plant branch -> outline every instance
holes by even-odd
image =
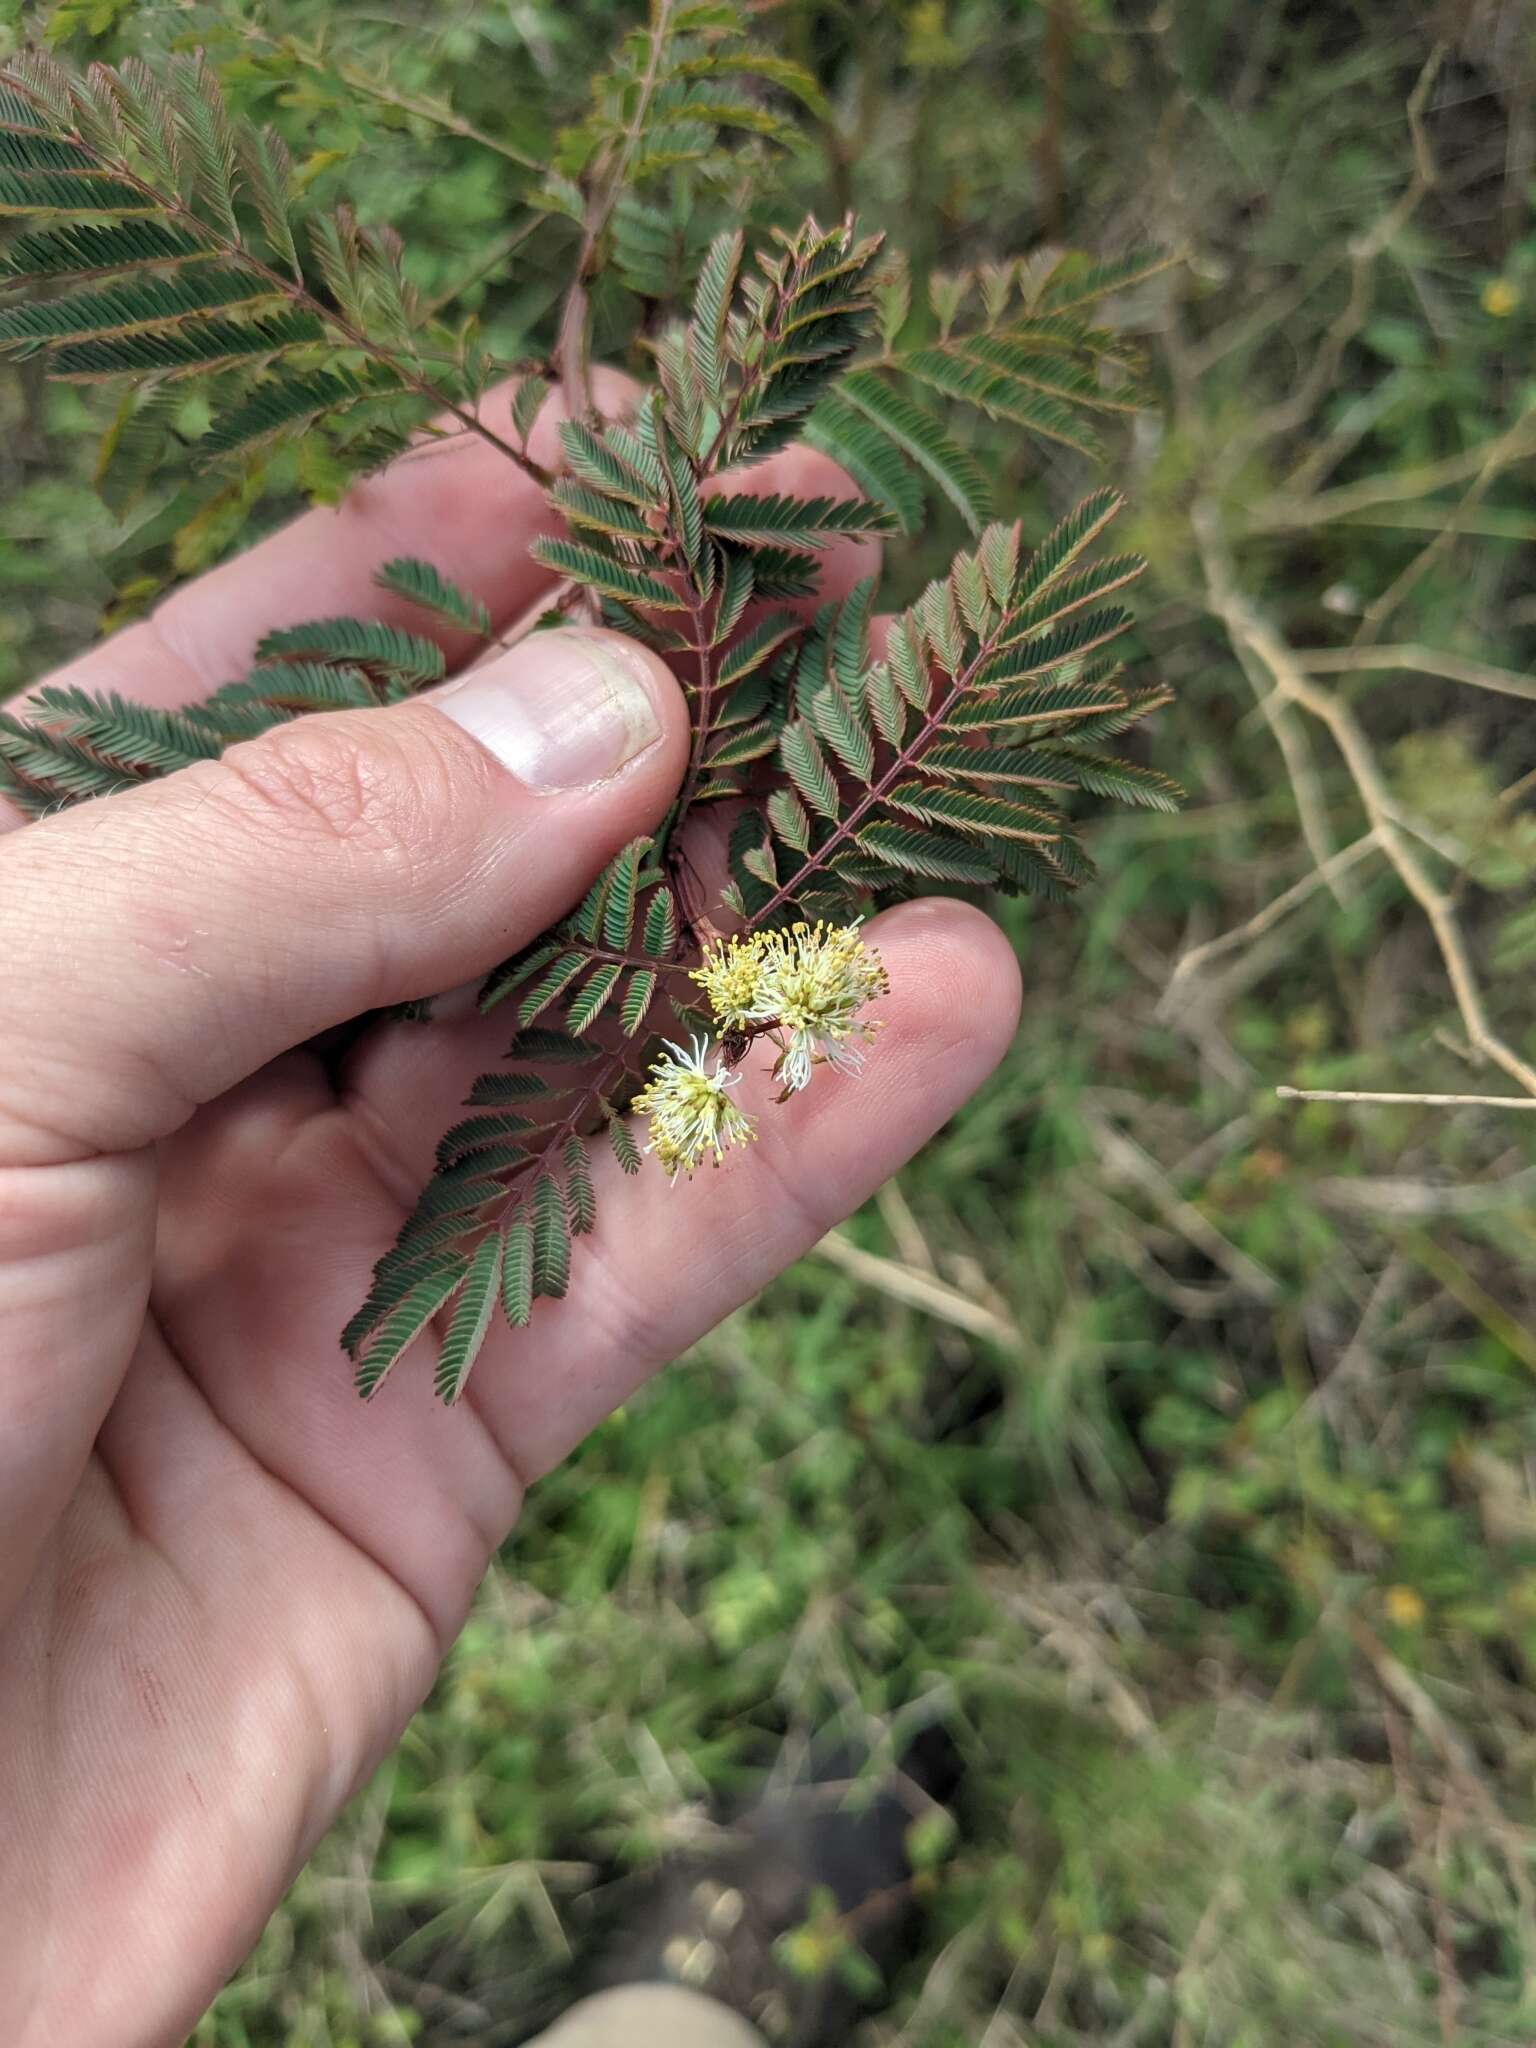
[[[1436,182],[1437,172],[1423,120],[1429,95],[1446,54],[1446,44],[1434,46],[1405,105],[1414,159],[1414,172],[1396,198],[1349,247],[1350,285],[1346,302],[1326,331],[1310,365],[1286,398],[1257,415],[1224,449],[1220,472],[1224,481],[1236,476],[1254,451],[1268,442],[1292,435],[1310,416],[1333,385],[1345,350],[1364,325],[1374,300],[1376,264],[1390,243],[1412,217]]]
[[[1179,958],[1158,1008],[1160,1015],[1168,1015],[1174,997],[1184,983],[1213,961],[1263,935],[1324,886],[1378,848],[1378,836],[1374,828],[1331,857],[1323,866],[1313,868],[1297,882],[1270,901],[1244,923],[1190,949]]]
[[[1442,652],[1417,642],[1388,645],[1294,650],[1295,661],[1308,674],[1319,674],[1403,669],[1521,699],[1536,701],[1536,679],[1501,667]]]
[[[1434,462],[1370,477],[1309,496],[1287,496],[1283,491],[1263,500],[1247,514],[1249,529],[1256,532],[1315,526],[1382,506],[1420,499],[1440,489],[1474,478],[1495,453],[1506,468],[1536,452],[1536,409],[1524,411],[1511,426],[1461,452]]]
[[[1452,1108],[1477,1106],[1530,1111],[1536,1109],[1536,1097],[1477,1094],[1307,1089],[1281,1084],[1275,1088],[1276,1097],[1286,1100],[1327,1102],[1372,1105],[1405,1105]]]
[[[1292,650],[1237,589],[1212,504],[1203,501],[1193,508],[1192,521],[1206,574],[1208,607],[1224,626],[1235,650],[1263,667],[1281,701],[1304,709],[1326,727],[1351,775],[1375,838],[1429,924],[1472,1048],[1498,1066],[1530,1094],[1536,1097],[1536,1069],[1492,1028],[1451,898],[1436,884],[1400,823],[1368,738],[1348,706],[1310,680]]]
[[[831,855],[852,838],[863,819],[884,797],[891,785],[915,762],[958,699],[967,691],[977,671],[990,659],[1001,643],[1007,622],[1005,618],[982,643],[978,651],[919,724],[913,736],[896,751],[887,767],[869,786],[853,808],[840,818],[823,844],[812,851],[792,877],[773,892],[766,902],[751,914],[749,925],[760,922],[797,895],[808,877],[823,869]],[[1055,833],[1018,834],[1034,843],[1048,844],[1060,837]]]
[[[552,481],[551,473],[484,424],[474,413],[455,402],[396,353],[368,335],[310,290],[303,280],[280,271],[253,253],[241,238],[210,225],[177,194],[168,195],[140,173],[126,157],[109,157],[92,147],[77,127],[67,131],[72,142],[112,168],[113,172],[177,222],[244,267],[269,281],[277,294],[315,314],[370,358],[385,365],[398,377],[403,388],[431,402],[496,449],[544,488]]]
[[[602,178],[588,200],[576,269],[563,303],[555,354],[571,411],[586,417],[592,410],[590,390],[590,311],[588,285],[595,272],[598,249],[624,187],[633,159],[644,133],[676,0],[652,0],[646,65],[617,158],[610,169],[605,152]]]

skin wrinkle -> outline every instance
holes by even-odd
[[[205,1617],[200,1633],[206,1630],[206,1601],[182,1573],[172,1552],[137,1522],[126,1490],[111,1472],[107,1457],[93,1461],[98,1483],[92,1488],[88,1513],[93,1520],[108,1514],[115,1527],[90,1537],[90,1552],[73,1572],[64,1573],[49,1602],[56,1613],[67,1612],[72,1585],[83,1589],[92,1581],[83,1576],[93,1560],[110,1561],[114,1580],[128,1581],[134,1552],[152,1557],[157,1572],[180,1588],[194,1619]],[[330,1724],[310,1671],[279,1643],[280,1663],[287,1678],[275,1689],[272,1682],[278,1666],[267,1665],[261,1692],[263,1720],[284,1719],[311,1730],[315,1755],[322,1756],[330,1736]],[[317,1776],[306,1799],[294,1808],[292,1825],[277,1853],[288,1875],[296,1871],[325,1822],[332,1803],[348,1795],[373,1769],[374,1749],[364,1743],[348,1779],[324,1784]],[[183,1837],[198,1830],[199,1821],[188,1814],[169,1836],[159,1824],[160,1807],[146,1823],[153,1842],[154,1874],[179,1873],[186,1861]],[[78,1702],[71,1692],[53,1692],[54,1709],[45,1720],[50,1742],[59,1730],[70,1731],[69,1749],[59,1753],[55,1777],[79,1772]],[[120,1628],[112,1635],[124,1676],[151,1726],[155,1718],[135,1676],[143,1667],[125,1647]],[[135,2014],[144,1987],[115,1971],[107,1982],[114,1997],[113,2010]],[[247,1909],[237,1915],[222,1949],[230,1956],[239,1952],[258,1934],[260,1922]],[[64,1687],[70,1649],[79,1631],[67,1621],[57,1631],[62,1657],[47,1661],[50,1687]],[[97,1817],[96,1830],[106,1846],[112,1844],[133,1812],[119,1813],[115,1803]],[[216,1697],[202,1691],[194,1704],[199,1717],[220,1706]],[[237,1835],[226,1842],[226,1860],[237,1866],[243,1854]],[[104,2010],[92,2002],[93,2033],[77,2038],[106,2038],[99,2032]],[[56,2017],[49,2032],[37,2038],[51,2044],[60,2040]],[[122,1780],[115,1776],[111,1782],[117,1802],[122,1799]],[[275,1717],[271,1710],[275,1692],[286,1703]],[[261,1485],[272,1485],[271,1477],[257,1470],[254,1477]],[[46,1986],[54,1974],[39,1972],[36,1981]],[[142,1887],[142,1873],[124,1871]],[[210,1896],[222,1897],[221,1887],[213,1886]],[[101,1981],[90,1979],[97,1993],[103,1989]],[[234,1452],[242,1456],[245,1447],[235,1443]],[[347,1542],[343,1549],[354,1553],[356,1546]],[[133,1848],[132,1837],[119,1846]],[[114,1593],[111,1604],[115,1610],[119,1604]],[[278,1491],[291,1492],[276,1481]]]
[[[308,1498],[263,1459],[259,1451],[233,1428],[180,1352],[166,1318],[152,1313],[145,1330],[145,1341],[157,1342],[186,1393],[196,1400],[205,1421],[215,1426],[224,1450],[247,1468],[245,1475],[268,1487],[303,1518],[319,1525],[348,1552],[372,1567],[381,1582],[414,1612],[435,1649],[434,1662],[440,1660],[454,1638],[441,1630],[421,1595],[353,1533],[341,1528],[315,1500]],[[99,1447],[96,1455],[124,1519],[126,1533],[150,1552],[193,1599],[192,1586],[180,1569],[171,1548],[149,1532],[149,1523],[133,1511],[130,1489],[112,1469],[112,1455]],[[328,1718],[314,1693],[311,1675],[295,1671],[298,1688],[312,1703],[314,1725],[323,1735],[329,1732]]]
[[[175,1342],[174,1319],[162,1311],[155,1326],[177,1367],[227,1441],[240,1448],[254,1468],[343,1543],[370,1564],[412,1606],[436,1646],[437,1661],[448,1651],[463,1621],[433,1614],[425,1595],[411,1584],[364,1539],[362,1532],[343,1528],[316,1500],[300,1493],[238,1430],[196,1374],[187,1367]],[[518,1491],[519,1507],[524,1489],[509,1461],[504,1461]],[[466,1512],[465,1516],[478,1545],[481,1532]],[[500,1448],[486,1432],[492,1447],[500,1455]]]
[[[402,1159],[394,1146],[392,1133],[376,1105],[363,1093],[350,1090],[343,1084],[339,1090],[335,1107],[343,1114],[360,1156],[403,1218],[411,1210],[420,1187],[420,1175]]]
[[[446,1653],[463,1621],[434,1615],[426,1595],[408,1584],[399,1572],[355,1533],[349,1533],[315,1501],[303,1496],[243,1437],[187,1362],[191,1349],[178,1341],[176,1308],[157,1296],[151,1306],[169,1355],[229,1441],[239,1447],[276,1484],[313,1511],[341,1539],[354,1545],[410,1599],[439,1642],[439,1656]],[[528,1483],[515,1461],[483,1419],[476,1413],[486,1442],[503,1467],[515,1495],[509,1520],[492,1528],[481,1522],[464,1499],[453,1502],[474,1536],[477,1553],[486,1556],[499,1546],[520,1510]],[[396,1228],[404,1219],[409,1204],[399,1201],[362,1138],[357,1124],[343,1116],[337,1127],[377,1192],[389,1202]],[[313,1138],[317,1124],[337,1121],[338,1106],[334,1099],[298,1118],[281,1151]]]
[[[47,1775],[57,1780],[76,1768],[78,1742],[71,1713],[75,1704],[67,1684],[70,1655],[76,1633],[72,1613],[91,1581],[87,1567],[110,1562],[115,1578],[126,1577],[123,1554],[143,1545],[125,1500],[102,1460],[92,1459],[95,1482],[82,1489],[67,1520],[77,1524],[82,1514],[94,1521],[105,1516],[112,1525],[92,1538],[92,1554],[70,1568],[67,1549],[61,1548],[50,1565],[47,1593],[40,1593],[34,1580],[32,1608],[43,1647],[35,1659],[26,1659],[25,1669],[43,1671],[47,1696],[42,1739],[48,1748]],[[57,1947],[57,1931],[63,1917],[49,1913],[45,1921],[46,1950]],[[37,1967],[33,1985],[49,1986],[54,1974],[50,1967]],[[43,1867],[44,1879],[52,1893],[52,1861],[45,1856],[34,1860]],[[81,1538],[78,1528],[65,1533],[64,1541],[78,1549]],[[54,2025],[44,2037],[51,2043],[60,2038]],[[47,1646],[56,1638],[58,1654]],[[70,1738],[67,1748],[60,1747],[67,1733]]]
[[[30,1260],[77,1253],[83,1245],[73,1240],[49,1241],[63,1225],[78,1219],[78,1214],[114,1191],[111,1184],[124,1160],[92,1153],[81,1160],[56,1164],[0,1161],[0,1266],[8,1270]],[[148,1196],[152,1197],[153,1187],[135,1196],[126,1207],[121,1227],[141,1229]],[[100,1247],[102,1232],[92,1232],[91,1248]],[[108,1184],[100,1190],[92,1187],[91,1182],[100,1179]],[[84,1180],[85,1187],[76,1194],[72,1183]],[[35,1233],[40,1223],[43,1234],[41,1241]]]

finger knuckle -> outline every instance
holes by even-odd
[[[230,750],[218,765],[225,803],[264,836],[276,835],[324,857],[358,858],[395,867],[408,877],[419,867],[428,841],[433,796],[422,773],[382,737],[365,742],[339,722],[318,719],[278,729]]]

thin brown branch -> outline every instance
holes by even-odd
[[[427,122],[499,155],[522,168],[538,173],[545,169],[540,160],[460,117],[449,105],[400,91],[382,79],[353,64],[339,63],[333,67],[338,77],[352,91]]]
[[[1466,1093],[1433,1093],[1406,1091],[1361,1091],[1300,1088],[1288,1085],[1278,1085],[1274,1091],[1278,1098],[1289,1100],[1378,1105],[1408,1105],[1455,1108],[1472,1106],[1531,1111],[1536,1109],[1536,1097]]]
[[[1307,738],[1291,707],[1272,688],[1261,666],[1243,646],[1233,648],[1254,692],[1258,708],[1270,729],[1286,767],[1303,839],[1314,864],[1337,903],[1345,907],[1351,896],[1342,885],[1328,812]]]
[[[1318,674],[1403,669],[1512,697],[1536,701],[1536,679],[1495,665],[1444,652],[1418,643],[1293,650],[1298,665],[1309,674]]]
[[[1536,453],[1536,409],[1525,411],[1510,427],[1458,454],[1411,468],[1370,477],[1310,496],[1275,494],[1248,511],[1248,524],[1254,532],[1311,527],[1387,505],[1414,501],[1475,477],[1494,453],[1504,469]]]
[[[281,50],[314,72],[330,71],[353,93],[412,116],[495,153],[525,169],[540,174],[545,168],[540,160],[460,117],[448,103],[405,92],[358,64],[339,59],[329,59],[321,47],[287,34],[280,39],[251,24],[244,24],[240,31],[244,40],[270,51]]]
[[[1398,820],[1396,810],[1366,734],[1347,705],[1314,682],[1301,668],[1295,653],[1237,589],[1212,505],[1203,502],[1194,508],[1192,520],[1206,573],[1208,602],[1237,650],[1262,665],[1282,701],[1301,707],[1326,727],[1351,775],[1375,838],[1428,922],[1443,963],[1463,1025],[1474,1051],[1493,1062],[1529,1093],[1536,1097],[1536,1070],[1492,1028],[1451,897],[1439,888]]]
[[[1166,1224],[1231,1279],[1243,1294],[1256,1301],[1272,1302],[1281,1290],[1275,1276],[1221,1233],[1197,1207],[1181,1195],[1163,1168],[1147,1151],[1097,1111],[1089,1110],[1086,1119],[1099,1151],[1101,1162],[1110,1175],[1140,1188],[1148,1196]]]
[[[676,0],[652,0],[646,65],[618,152],[604,151],[587,200],[578,263],[562,307],[555,356],[572,413],[584,417],[593,412],[590,387],[590,304],[588,287],[595,273],[599,249],[627,180],[631,164],[643,137]]]
[[[1494,442],[1466,492],[1441,527],[1382,593],[1367,606],[1354,636],[1353,645],[1360,648],[1371,646],[1409,594],[1461,535],[1467,520],[1505,467],[1508,449],[1517,441],[1524,420],[1520,421],[1501,439]]]
[[[832,1231],[814,1247],[814,1255],[834,1265],[861,1284],[967,1333],[1016,1350],[1022,1345],[1022,1333],[1014,1322],[930,1273],[911,1264],[873,1254],[860,1247],[839,1230]]]
[[[1374,829],[1350,844],[1273,899],[1242,924],[1190,949],[1178,959],[1159,1008],[1159,1015],[1166,1015],[1175,992],[1192,976],[1197,975],[1214,960],[1240,948],[1259,937],[1308,900],[1318,888],[1328,884],[1378,848]]]

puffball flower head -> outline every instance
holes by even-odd
[[[856,1070],[863,1061],[863,1045],[879,1026],[858,1016],[867,1003],[888,991],[888,977],[878,955],[867,948],[856,925],[832,926],[820,921],[734,939],[711,948],[693,977],[704,988],[723,1030],[730,1032],[757,1027],[769,1031],[782,1051],[776,1069],[788,1094],[808,1085],[814,1063],[825,1062],[844,1070]]]
[[[719,1166],[728,1148],[749,1142],[755,1135],[754,1121],[732,1101],[728,1092],[738,1080],[717,1053],[712,1070],[709,1063],[712,1048],[708,1040],[695,1036],[687,1050],[668,1040],[666,1053],[651,1065],[647,1085],[634,1099],[632,1108],[649,1119],[650,1142],[647,1147],[674,1183],[680,1174],[690,1176],[708,1153]]]
[[[712,943],[689,977],[704,989],[716,1021],[724,1032],[738,1032],[772,1015],[762,1009],[763,963],[763,941],[759,934],[744,939],[738,936]]]

